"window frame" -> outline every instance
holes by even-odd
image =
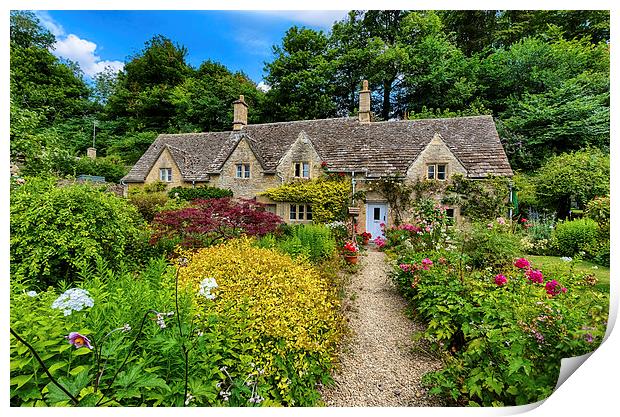
[[[301,161],[295,161],[293,164],[293,177],[296,178],[309,179],[311,174],[310,173],[310,164],[309,162]]]
[[[289,206],[289,221],[312,221],[313,217],[312,208],[310,204],[306,204],[291,203]]]
[[[446,181],[448,178],[448,163],[432,163],[427,165],[426,174],[426,179],[431,180]],[[440,172],[438,167],[443,167],[443,178],[439,178]],[[432,171],[432,176],[430,175]]]
[[[168,183],[172,183],[172,168],[159,168],[159,177],[160,181]],[[166,175],[161,175],[164,174]]]
[[[245,163],[241,162],[243,163],[237,163],[235,167],[235,178],[240,179],[250,179],[251,177],[251,170],[250,165],[249,163]]]

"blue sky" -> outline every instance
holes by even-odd
[[[161,34],[188,48],[188,62],[196,67],[202,62],[209,59],[222,63],[233,71],[243,71],[258,84],[262,80],[264,63],[272,59],[271,46],[279,43],[287,29],[293,25],[306,26],[314,29],[328,31],[334,21],[346,16],[346,11],[178,11],[156,10],[143,11],[135,10],[109,11],[85,10],[51,10],[36,12],[40,20],[57,38],[54,54],[78,62],[87,76],[91,76],[100,71],[107,65],[120,69],[128,57],[142,49],[146,40],[157,34]]]

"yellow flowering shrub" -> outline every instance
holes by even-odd
[[[295,260],[277,250],[257,247],[251,238],[240,238],[222,245],[200,249],[196,252],[183,254],[188,260],[187,266],[180,269],[179,280],[182,286],[191,293],[196,294],[197,307],[206,313],[235,320],[235,326],[241,326],[245,338],[252,341],[252,351],[248,352],[255,363],[263,369],[265,377],[274,388],[273,399],[288,405],[311,405],[319,398],[315,388],[317,382],[327,382],[330,368],[335,356],[344,325],[339,312],[339,302],[335,289],[322,274],[304,259]],[[207,278],[214,278],[218,286],[210,291],[214,299],[200,296],[200,284]]]

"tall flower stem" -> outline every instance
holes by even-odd
[[[185,407],[187,403],[188,393],[188,372],[189,362],[188,358],[189,354],[189,351],[183,339],[183,336],[181,320],[179,312],[178,291],[179,278],[179,274],[180,268],[177,268],[175,279],[175,305],[180,338],[181,340],[181,347],[184,359],[185,364],[184,381],[184,391],[183,406]]]
[[[28,348],[31,352],[51,381],[53,383],[67,395],[73,403],[73,404],[78,406],[79,400],[74,396],[53,377],[44,363],[34,348],[27,342],[22,338],[10,327],[10,332],[14,337]]]

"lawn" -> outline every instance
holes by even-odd
[[[610,284],[610,270],[608,267],[597,265],[593,263],[581,260],[579,260],[574,262],[575,266],[574,267],[576,273],[583,273],[585,272],[594,274],[598,280],[597,289],[604,292],[608,293]],[[572,263],[563,261],[560,257],[550,256],[540,256],[528,255],[527,257],[532,263],[534,267],[550,273],[556,272],[568,272]]]

